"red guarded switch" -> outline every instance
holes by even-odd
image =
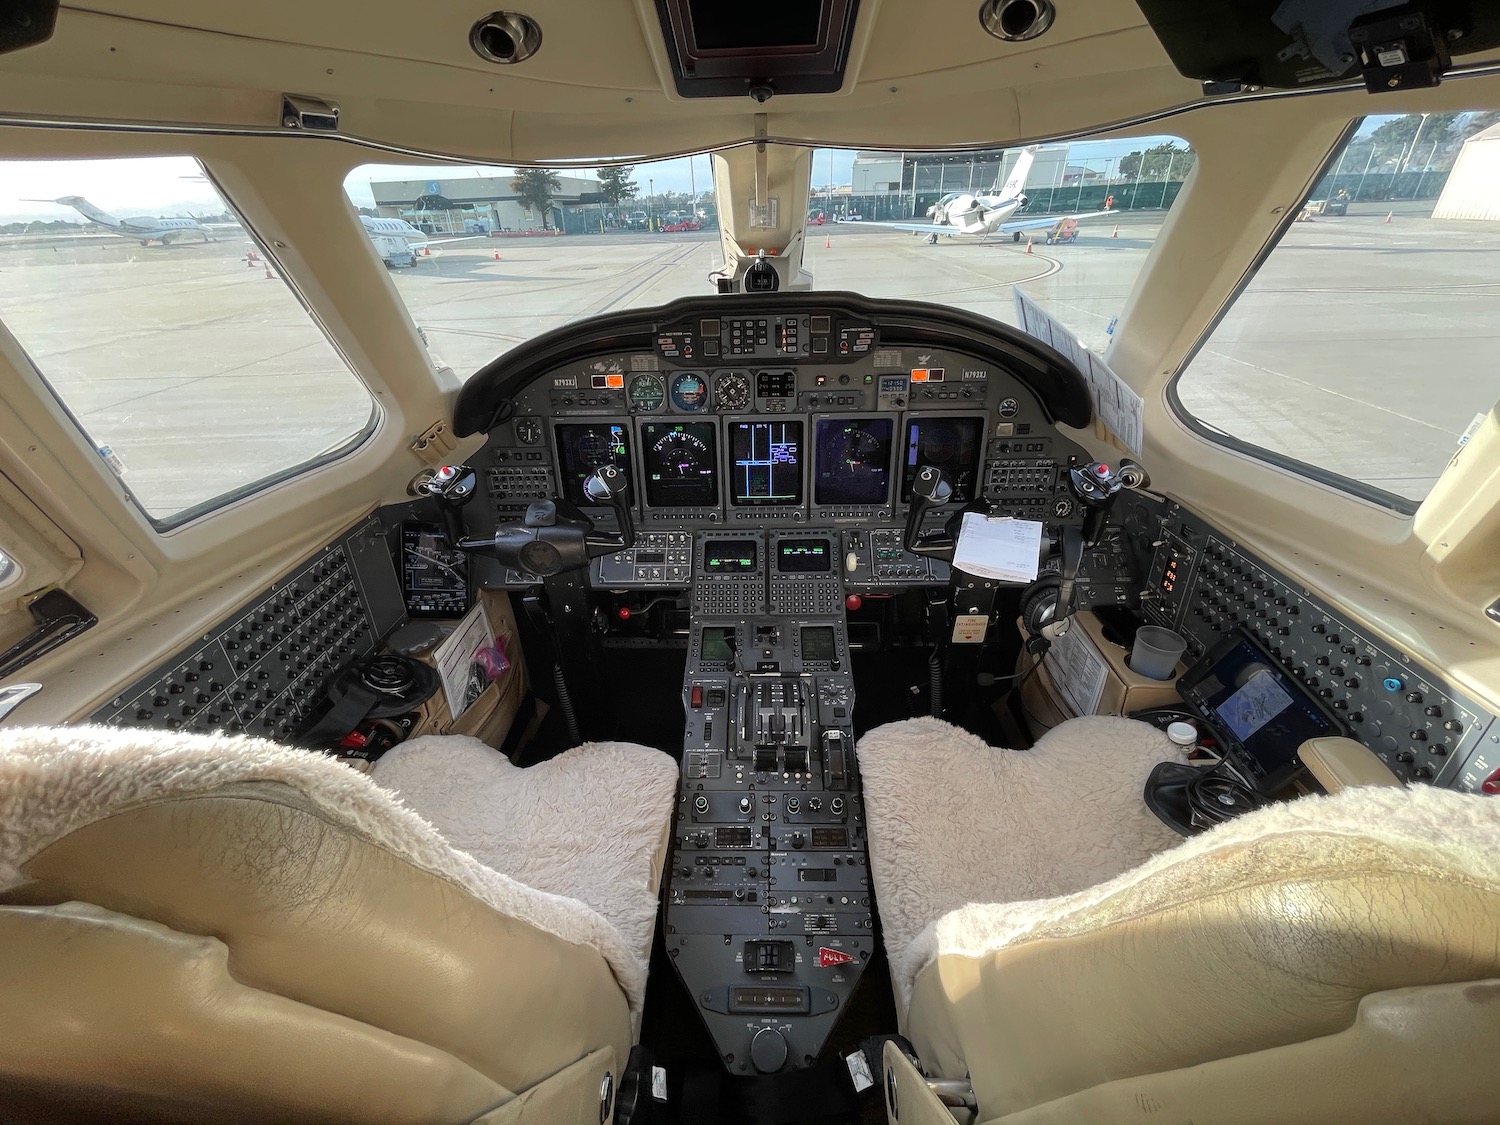
[[[698,684],[693,684],[690,689],[690,706],[694,709],[701,709],[703,701],[703,690],[702,686]]]
[[[1488,795],[1500,795],[1500,769],[1498,769],[1482,782],[1481,788],[1482,792]]]

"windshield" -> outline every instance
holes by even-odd
[[[1093,350],[1101,352],[1195,156],[1185,143],[1169,136],[940,153],[815,150],[802,263],[817,289],[937,302],[1017,324],[1017,286]],[[595,314],[712,293],[711,273],[723,264],[711,159],[707,154],[615,168],[555,170],[462,166],[365,165],[350,173],[345,188],[433,355],[464,378],[521,341]]]

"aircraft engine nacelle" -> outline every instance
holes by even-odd
[[[981,218],[983,209],[981,203],[974,195],[966,193],[960,195],[949,203],[941,220],[951,225],[961,227],[969,225]]]

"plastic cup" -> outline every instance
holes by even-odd
[[[1186,649],[1186,640],[1180,634],[1165,628],[1153,626],[1143,626],[1137,631],[1128,663],[1131,670],[1142,676],[1157,680],[1173,680],[1177,663]]]

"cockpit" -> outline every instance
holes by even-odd
[[[1500,24],[1477,3],[1283,5],[971,0],[919,10],[841,0],[730,13],[688,0],[428,14],[124,3],[89,12],[28,0],[0,37],[0,785],[0,1116],[39,1121],[309,1121],[782,1125],[1183,1120],[1269,1122],[1497,1120],[1485,1062],[1500,1045],[1500,412],[1500,73]]]

